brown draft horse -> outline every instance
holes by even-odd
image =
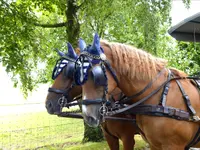
[[[91,70],[97,66],[101,66],[107,60],[115,73],[118,80],[118,85],[111,72],[107,66],[104,73],[107,77],[107,94],[111,93],[118,86],[126,96],[131,96],[141,91],[151,82],[152,82],[151,86],[145,90],[135,98],[130,100],[132,105],[148,95],[149,95],[165,82],[168,78],[169,71],[166,67],[167,63],[166,60],[152,56],[152,55],[142,50],[136,48],[132,46],[118,43],[103,41],[99,41],[98,35],[95,35],[93,43],[86,51],[80,55],[86,56],[91,59],[91,64],[93,60],[99,60],[100,62],[94,64],[88,72],[88,77],[82,86],[83,94],[82,92],[83,100],[89,101],[103,99],[105,88],[102,86],[98,86],[95,84],[94,77],[90,75],[93,70]],[[153,116],[147,115],[140,115],[136,114],[136,120],[137,124],[144,134],[146,140],[149,144],[152,150],[184,150],[189,143],[193,140],[199,128],[199,118],[196,122],[173,119],[168,117]],[[166,96],[166,106],[174,108],[178,108],[184,111],[189,112],[179,86],[175,80],[171,80],[168,92]],[[189,98],[192,106],[196,112],[196,117],[200,116],[200,92],[190,79],[181,79],[179,81],[182,87]],[[88,124],[93,125],[97,124],[102,121],[102,116],[99,110],[103,103],[94,105],[84,105],[85,109],[83,112],[84,118]],[[162,87],[159,91],[147,99],[143,104],[158,105],[160,101],[163,89]],[[174,77],[186,77],[187,75],[182,71],[175,69],[170,69]],[[200,147],[200,142],[196,142],[192,147]],[[92,117],[94,119],[87,120],[88,117]],[[115,124],[112,125],[114,128]]]
[[[64,95],[66,95],[66,98],[67,102],[71,102],[74,98],[82,93],[82,91],[81,86],[75,86],[69,90],[68,90],[71,86],[73,82],[73,78],[67,75],[66,71],[70,71],[67,68],[67,63],[64,67],[62,63],[63,59],[68,61],[70,63],[75,63],[70,61],[72,60],[70,59],[76,59],[77,56],[74,51],[72,47],[68,43],[68,53],[66,54],[59,52],[62,61],[57,63],[57,67],[55,67],[52,77],[54,80],[54,82],[50,89],[49,87],[49,92],[46,98],[46,108],[48,112],[48,113],[57,115],[58,114],[62,111],[61,104],[60,106],[59,99]],[[119,148],[119,138],[122,141],[124,150],[132,150],[134,147],[135,143],[134,136],[138,130],[137,126],[134,123],[125,121],[122,124],[122,121],[112,120],[106,120],[106,122],[101,124],[102,129],[107,142],[111,150],[118,150]],[[118,88],[111,94],[113,95],[115,100],[117,100],[121,92]],[[115,115],[117,116],[124,117],[128,117],[125,115]],[[60,72],[56,73],[56,70],[60,70]],[[60,63],[61,67],[62,68],[59,68],[59,63]]]

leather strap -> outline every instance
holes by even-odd
[[[200,78],[196,77],[173,77],[175,78],[171,78],[166,81],[162,84],[156,89],[151,93],[145,97],[135,103],[132,104],[126,107],[116,110],[108,112],[107,113],[108,117],[110,115],[120,114],[118,113],[124,113],[130,109],[131,109],[141,104],[146,101],[151,97],[156,94],[159,90],[169,82],[173,81],[174,80],[189,79],[197,79],[199,80]]]
[[[106,61],[103,61],[106,67],[113,77],[117,84],[118,85],[119,85],[119,81],[116,75],[116,73],[111,66],[109,62],[110,61],[104,60]]]
[[[193,139],[185,148],[185,150],[189,150],[191,146],[192,147],[194,145],[196,145],[200,140],[200,128],[199,126],[198,130]]]
[[[82,105],[88,105],[97,104],[101,104],[107,101],[104,99],[98,99],[94,100],[88,99],[84,99],[86,100],[82,100]]]
[[[170,82],[168,82],[164,87],[162,94],[161,99],[159,103],[159,105],[165,106],[166,104],[166,98],[169,90],[170,84]],[[168,70],[169,74],[168,73],[168,78],[167,79],[169,80],[171,78],[172,74],[170,70]]]
[[[105,116],[104,118],[107,120],[111,120],[124,121],[132,122],[132,123],[136,124],[136,119],[125,118],[119,117],[115,117]]]
[[[191,115],[187,112],[183,110],[171,107],[164,106],[158,105],[152,105],[148,104],[147,106],[147,104],[143,105],[145,104],[137,106],[133,109],[128,110],[127,113],[132,114],[138,114],[154,116],[164,117],[168,117],[173,118],[179,120],[191,121],[190,116]]]
[[[196,113],[196,112],[192,106],[188,95],[186,94],[179,80],[176,80],[176,84],[177,83],[182,94],[187,108],[191,115],[195,115]]]
[[[125,98],[120,101],[123,103],[127,103],[131,100],[139,96],[144,93],[147,89],[151,87],[156,80],[158,79],[165,69],[164,67],[151,82],[143,89],[139,92],[133,95],[128,97],[126,96],[123,97]]]
[[[53,92],[59,94],[64,94],[66,92],[63,90],[53,88],[49,88],[48,91],[49,92]]]

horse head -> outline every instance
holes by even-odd
[[[108,97],[107,93],[111,93],[117,87],[117,83],[115,79],[117,80],[117,77],[115,73],[111,68],[111,64],[109,64],[106,60],[106,54],[105,56],[104,51],[101,47],[100,44],[100,40],[97,34],[96,33],[94,37],[93,44],[89,46],[82,52],[77,60],[76,67],[77,68],[76,73],[76,78],[75,80],[77,84],[82,85],[82,97],[83,95],[82,110],[83,116],[87,124],[94,127],[99,125],[102,121],[102,111],[104,111],[107,100],[108,102]],[[114,80],[112,76],[116,76]]]
[[[60,51],[57,51],[60,57],[57,61],[52,74],[52,78],[54,81],[54,82],[48,91],[49,91],[47,96],[46,99],[46,108],[49,114],[58,114],[62,111],[62,107],[66,106],[64,105],[66,104],[72,101],[73,101],[74,97],[75,97],[81,94],[82,91],[80,86],[75,86],[74,82],[74,78],[75,62],[78,56],[75,52],[73,48],[70,43],[67,43],[68,51],[66,54]],[[84,46],[84,41],[82,40],[81,39],[79,43],[79,47],[83,48]]]

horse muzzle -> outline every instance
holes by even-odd
[[[101,103],[97,103],[93,104],[95,103],[91,104],[92,103],[88,104],[83,104],[82,107],[82,111],[83,117],[85,121],[85,124],[86,122],[89,126],[94,127],[95,127],[99,126],[102,120],[102,117],[100,111],[99,111],[102,105]]]
[[[47,110],[48,113],[51,114],[57,115],[61,113],[61,106],[59,105],[57,100],[47,100],[45,104],[45,106]]]

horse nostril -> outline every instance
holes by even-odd
[[[58,105],[56,100],[47,100],[45,106],[47,110],[47,111],[49,114],[53,114],[57,115],[61,112],[61,108],[60,105]]]
[[[93,117],[89,116],[88,117],[88,121],[90,122],[94,122],[95,120]]]
[[[49,101],[47,101],[46,104],[46,108],[50,109],[51,107],[52,109],[52,103]]]
[[[98,120],[91,116],[87,116],[86,123],[91,127],[97,127],[99,124],[99,120]]]

